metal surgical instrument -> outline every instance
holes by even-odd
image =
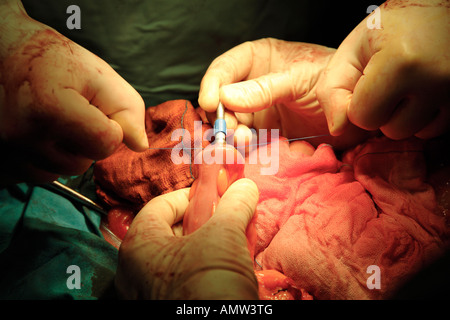
[[[214,133],[215,139],[214,143],[226,144],[226,137],[227,131],[225,119],[225,112],[223,104],[220,101],[216,112],[216,116],[217,118],[214,124]]]
[[[39,186],[50,191],[52,191],[76,201],[104,215],[107,215],[107,211],[98,204],[93,201],[87,197],[74,190],[63,184],[58,181],[54,181],[50,183],[38,185]]]

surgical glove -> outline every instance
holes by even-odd
[[[245,231],[252,218],[259,197],[256,185],[251,180],[243,178],[233,183],[222,197],[213,216],[201,227],[189,235],[182,236],[182,231],[178,234],[172,226],[177,226],[182,219],[189,202],[189,189],[182,189],[154,198],[136,215],[119,249],[119,262],[115,280],[115,284],[119,297],[127,299],[183,299],[190,300],[201,299],[258,299],[258,284],[253,271],[253,265],[248,251]]]
[[[145,106],[141,96],[103,60],[60,34],[56,31],[30,18],[26,13],[20,1],[0,1],[0,144],[3,156],[0,162],[0,176],[2,185],[24,181],[31,182],[42,182],[54,180],[61,174],[69,175],[82,173],[91,165],[92,161],[108,157],[123,140],[132,150],[141,151],[148,149],[148,142],[144,127]]]
[[[414,135],[421,138],[431,138],[444,133],[448,130],[450,122],[450,60],[449,51],[450,45],[449,2],[428,0],[402,1],[392,0],[383,4],[356,27],[342,43],[328,65],[317,86],[317,95],[326,115],[330,132],[334,135],[343,134],[350,123],[368,130],[380,129],[388,137],[394,139],[403,139]]]
[[[235,136],[250,137],[248,128],[261,129],[279,129],[281,135],[289,139],[329,134],[325,115],[316,97],[316,85],[321,74],[336,50],[312,44],[284,41],[272,38],[268,38],[241,44],[218,57],[213,61],[202,79],[199,96],[199,105],[210,115],[217,107],[220,100],[227,109],[226,117],[228,129],[236,129]],[[328,142],[339,148],[345,148],[358,142],[366,136],[366,132],[355,127],[344,136],[336,137],[323,137],[307,140],[315,145],[324,142]],[[210,116],[210,121],[214,121],[214,116]]]

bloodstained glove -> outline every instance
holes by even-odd
[[[223,195],[212,217],[202,226],[191,234],[182,236],[176,227],[182,219],[189,202],[189,189],[182,189],[154,198],[136,215],[121,245],[119,253],[119,262],[115,282],[119,297],[127,299],[202,299],[258,299],[258,284],[253,270],[253,266],[247,246],[246,229],[251,220],[258,201],[258,191],[256,186],[251,180],[243,178],[232,184]]]
[[[133,151],[144,151],[149,147],[144,127],[144,102],[138,93],[103,60],[60,34],[56,31],[30,18],[26,13],[20,2],[3,0],[0,4],[0,143],[2,150],[2,157],[0,161],[0,176],[2,185],[20,182],[42,182],[54,180],[61,174],[69,175],[82,173],[90,166],[93,160],[102,159],[111,155],[123,140]]]
[[[328,65],[317,86],[317,96],[326,115],[331,134],[340,135],[346,131],[350,123],[367,130],[380,129],[388,137],[394,139],[403,139],[414,135],[421,138],[431,138],[445,133],[450,128],[450,61],[449,50],[450,46],[449,1],[431,0],[416,1],[392,0],[383,4],[356,27],[342,43]]]
[[[209,120],[212,124],[215,116],[211,113],[216,110],[220,100],[227,110],[225,117],[228,129],[235,129],[235,138],[244,140],[250,136],[249,128],[260,129],[280,129],[280,135],[289,139],[300,138],[321,135],[318,139],[308,139],[314,146],[326,142],[337,148],[346,148],[359,142],[368,136],[366,131],[355,127],[344,135],[339,137],[323,137],[329,135],[326,117],[316,96],[316,90],[318,79],[336,50],[319,45],[295,42],[289,42],[271,38],[267,38],[241,44],[224,53],[213,61],[202,79],[199,96],[199,104],[209,115]]]

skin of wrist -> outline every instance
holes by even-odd
[[[32,37],[35,32],[43,29],[43,25],[29,17],[20,1],[14,0],[0,0],[0,61],[4,59],[8,56],[23,43],[27,40]]]
[[[1,26],[14,24],[15,20],[22,15],[28,17],[28,16],[25,10],[21,1],[15,0],[0,0],[0,19],[1,17],[0,24]]]
[[[258,300],[258,286],[255,276],[252,277],[253,273],[245,274],[240,273],[230,270],[207,270],[194,275],[174,292],[170,298],[171,299],[207,300]]]

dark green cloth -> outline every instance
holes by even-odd
[[[89,299],[114,298],[113,283],[117,260],[117,250],[104,240],[99,230],[100,222],[100,214],[45,189],[21,184],[0,190],[0,275],[0,299]],[[72,265],[78,266],[80,271],[80,289],[72,288],[67,282],[72,274],[66,270]]]

